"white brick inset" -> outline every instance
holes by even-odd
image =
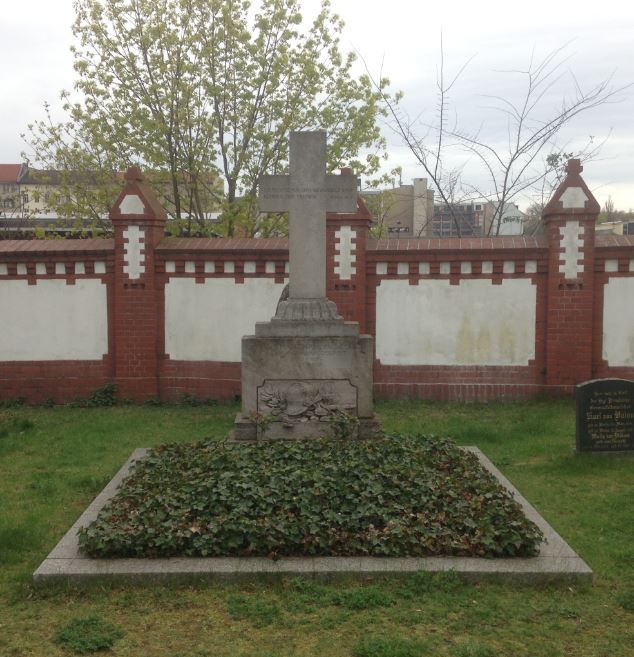
[[[0,275],[8,275],[8,269],[7,264],[1,263],[0,266]]]
[[[244,273],[256,273],[256,262],[254,261],[246,261],[244,264]]]
[[[578,208],[583,209],[585,206],[585,202],[589,200],[582,188],[578,187],[570,187],[565,190],[560,199],[564,208]]]
[[[629,270],[630,272],[634,272],[634,259],[631,259],[629,263]]]
[[[55,274],[58,275],[64,275],[66,274],[66,270],[65,263],[60,262],[56,262],[55,265]]]
[[[234,261],[225,261],[224,264],[224,273],[234,273],[235,271],[235,265]]]
[[[47,271],[46,270],[46,264],[44,263],[36,263],[36,274],[39,275],[46,275]]]
[[[285,262],[284,268],[284,272],[287,274],[288,274],[290,269],[289,264],[289,262]]]
[[[143,247],[141,239],[144,239],[145,231],[136,225],[130,225],[127,229],[123,231],[123,235],[127,242],[124,249],[124,272],[132,280],[139,279],[145,271],[145,257],[142,251]]]
[[[440,265],[440,269],[439,267],[440,274],[447,275],[445,274],[450,274],[451,270],[451,263],[449,262],[441,262]]]
[[[94,270],[95,274],[105,274],[106,272],[106,263],[103,261],[95,261],[94,266]]]
[[[409,263],[404,262],[401,262],[397,263],[397,274],[400,275],[408,275],[409,273]]]
[[[204,264],[204,272],[207,273],[215,273],[215,263],[212,261],[206,261]]]
[[[27,268],[26,264],[20,263],[18,264],[17,265],[17,275],[27,275]]]
[[[185,263],[185,267],[184,269],[185,273],[195,273],[196,269],[194,261],[186,261]]]
[[[581,257],[580,249],[582,248],[584,243],[583,234],[584,230],[579,221],[567,221],[564,227],[560,228],[561,245],[564,249],[562,256],[563,263],[559,267],[559,272],[563,274],[566,279],[576,279],[579,274],[583,272],[584,268],[578,261]],[[581,189],[579,188],[568,188],[571,189]]]
[[[388,267],[387,262],[378,262],[376,265],[376,274],[379,275],[387,275]]]
[[[493,262],[491,261],[483,261],[482,264],[481,270],[482,274],[492,274],[493,272]]]
[[[537,271],[537,261],[533,260],[529,260],[525,262],[525,273],[536,273]]]
[[[84,262],[76,262],[74,266],[74,270],[75,274],[85,274],[85,266]]]
[[[504,261],[503,264],[503,273],[510,274],[516,273],[515,272],[515,262],[513,261]]]
[[[618,272],[618,259],[606,259],[605,262],[605,272]]]
[[[460,266],[461,272],[461,274],[471,274],[472,272],[472,263],[469,261],[463,261]]]
[[[144,214],[145,208],[143,202],[139,196],[135,194],[128,194],[123,199],[120,205],[120,211],[122,215],[133,215]]]
[[[276,265],[275,261],[266,261],[265,266],[265,272],[274,274],[276,270]]]
[[[165,271],[168,273],[174,273],[176,270],[176,265],[175,261],[166,261],[165,266]]]
[[[335,233],[335,251],[334,260],[335,264],[334,273],[342,280],[350,280],[356,272],[356,255],[353,253],[355,249],[354,244],[356,233],[350,225],[342,225]]]
[[[429,275],[430,271],[430,263],[426,262],[421,262],[423,263],[419,263],[419,274],[424,275]]]

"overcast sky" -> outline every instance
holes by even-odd
[[[446,71],[449,75],[471,60],[450,95],[450,105],[465,130],[480,130],[489,143],[502,144],[506,134],[505,123],[490,110],[491,102],[484,95],[501,95],[515,101],[522,88],[518,78],[498,71],[527,68],[532,51],[536,61],[566,43],[564,78],[547,100],[552,109],[571,88],[569,71],[574,74],[582,88],[589,88],[612,75],[615,89],[634,82],[634,4],[609,0],[586,5],[578,2],[536,0],[515,13],[513,3],[488,1],[420,2],[416,0],[332,0],[332,7],[345,21],[342,48],[359,52],[374,75],[382,71],[405,96],[401,107],[411,115],[433,120],[436,101],[435,89],[441,31],[443,35]],[[0,2],[0,54],[2,65],[2,101],[0,105],[0,163],[19,162],[25,145],[20,136],[30,121],[43,117],[43,104],[47,101],[57,108],[60,89],[72,89],[71,26],[74,16],[71,0],[31,0],[27,3]],[[584,177],[602,205],[610,194],[619,209],[634,208],[634,87],[617,94],[613,102],[580,116],[569,127],[560,141],[571,149],[586,142],[592,136],[597,142],[610,135],[596,160],[585,165]],[[387,126],[383,129],[390,143],[390,168],[400,165],[404,168],[403,182],[426,175]],[[478,185],[486,184],[478,167],[471,160],[464,172]],[[316,11],[320,0],[303,0],[307,17]]]

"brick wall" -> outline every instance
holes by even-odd
[[[327,291],[345,319],[359,322],[361,330],[376,337],[375,392],[378,397],[452,400],[524,399],[540,394],[569,395],[577,382],[598,377],[634,377],[634,308],[634,236],[595,236],[594,226],[599,208],[580,175],[580,163],[571,160],[567,176],[544,212],[546,236],[454,239],[370,240],[370,215],[360,200],[356,213],[327,215]],[[131,169],[111,213],[115,234],[114,240],[54,241],[0,241],[0,311],[4,317],[0,341],[0,398],[64,402],[88,395],[107,382],[117,383],[120,398],[180,400],[186,394],[200,398],[231,399],[240,392],[240,337],[270,318],[288,277],[288,240],[163,238],[165,215],[137,169]]]

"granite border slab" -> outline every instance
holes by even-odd
[[[477,456],[481,464],[507,488],[522,507],[526,516],[542,530],[544,538],[537,556],[526,558],[405,557],[401,558],[377,557],[311,557],[281,558],[276,561],[261,557],[196,558],[192,557],[156,559],[93,559],[80,554],[77,531],[94,520],[103,506],[114,496],[119,485],[135,462],[143,459],[148,449],[137,449],[50,553],[33,574],[34,583],[41,584],[57,581],[117,580],[142,582],[151,580],[164,581],[187,579],[226,579],[251,578],[259,576],[372,576],[414,573],[418,571],[454,571],[470,581],[495,580],[534,583],[550,582],[577,583],[592,581],[592,571],[589,567],[477,447],[465,447]]]

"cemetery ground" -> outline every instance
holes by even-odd
[[[88,650],[91,631],[104,648],[112,642],[113,655],[171,657],[235,656],[262,657],[306,655],[376,657],[568,657],[631,657],[634,640],[634,462],[631,456],[574,455],[574,404],[570,401],[541,401],[526,403],[471,405],[410,402],[382,402],[376,410],[387,432],[451,435],[462,445],[477,445],[595,571],[592,586],[537,586],[492,583],[468,584],[451,574],[317,581],[293,578],[246,582],[157,585],[93,584],[33,587],[32,572],[136,447],[204,439],[222,439],[231,428],[238,405],[92,408],[0,408],[0,656],[73,655],[72,644]],[[93,618],[90,622],[63,631],[74,621]]]

